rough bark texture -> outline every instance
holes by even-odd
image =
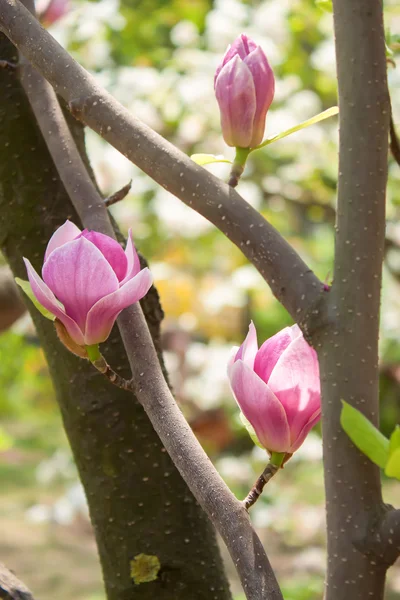
[[[87,496],[97,541],[109,600],[158,599],[164,600],[209,599],[228,600],[230,595],[216,543],[213,529],[166,453],[142,408],[129,393],[114,388],[88,363],[73,356],[58,342],[52,324],[33,310],[32,314],[49,363],[64,423]],[[56,227],[68,218],[78,221],[34,121],[28,104],[14,73],[3,69],[0,74],[0,245],[15,274],[26,279],[21,259],[23,255],[30,257],[36,268],[40,267],[46,242]],[[157,579],[150,583],[135,585],[130,577],[130,562],[140,553],[158,556],[162,568]],[[116,328],[103,351],[108,360],[121,374],[129,377],[129,369]],[[143,305],[156,344],[161,313],[156,293],[154,289]],[[15,60],[15,50],[1,35],[0,52],[2,59]]]
[[[0,598],[3,600],[34,600],[34,599],[28,588],[10,571],[0,562]]]
[[[341,399],[360,409],[377,426],[379,414],[378,344],[381,278],[385,229],[385,198],[390,108],[387,88],[382,3],[376,0],[334,0],[335,26],[339,89],[340,129],[340,154],[334,283],[327,299],[329,307],[330,323],[316,341],[320,362],[323,398],[323,428],[328,540],[328,566],[326,600],[383,599],[386,570],[392,560],[382,548],[371,543],[386,513],[386,508],[382,502],[379,469],[355,448],[340,426]]]

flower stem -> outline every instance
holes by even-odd
[[[246,509],[247,510],[257,501],[263,490],[265,486],[270,480],[277,472],[281,468],[285,458],[286,454],[282,453],[272,452],[269,463],[268,464],[261,475],[256,481],[249,493],[246,497],[242,502]]]
[[[228,184],[233,188],[237,186],[240,178],[243,173],[246,161],[250,152],[250,148],[243,148],[237,147],[235,157],[230,174]]]
[[[90,360],[95,368],[101,373],[114,385],[122,389],[129,391],[133,391],[133,384],[132,380],[127,380],[122,377],[115,372],[108,364],[103,355],[100,353],[98,345],[93,345],[91,346],[86,346],[87,353]]]

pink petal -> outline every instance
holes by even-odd
[[[254,369],[261,379],[267,383],[276,364],[281,355],[295,338],[302,335],[301,331],[297,325],[285,328],[262,344],[256,355],[254,363]]]
[[[150,288],[153,280],[152,275],[148,268],[145,268],[116,291],[101,299],[95,304],[88,314],[86,324],[85,343],[88,345],[100,343],[108,338],[114,323],[120,312],[125,308],[140,300],[146,294]]]
[[[217,68],[214,80],[214,86],[217,78],[222,68],[233,58],[237,55],[243,60],[251,52],[257,48],[256,44],[244,34],[241,34],[228,48],[225,54],[221,63]]]
[[[269,388],[243,361],[239,360],[233,365],[230,376],[230,381],[233,392],[243,414],[253,427],[260,442],[268,451],[287,452],[290,446],[289,428],[285,412],[279,401]]]
[[[51,253],[52,251],[66,243],[75,239],[79,235],[81,234],[81,230],[73,223],[71,221],[67,220],[64,224],[57,229],[50,239],[47,246],[44,259],[46,261]]]
[[[97,247],[111,266],[115,273],[119,281],[122,281],[125,277],[127,273],[128,261],[125,253],[119,243],[115,240],[108,236],[98,232],[85,230],[82,234],[82,237],[84,237]]]
[[[62,322],[72,339],[79,345],[84,345],[84,340],[82,331],[79,328],[76,322],[68,316],[60,305],[53,293],[40,277],[37,273],[28,259],[24,258],[25,263],[30,284],[37,301]]]
[[[99,299],[112,293],[119,287],[117,278],[112,268],[98,248],[84,237],[80,237],[75,240],[67,243],[53,251],[44,265],[42,271],[43,279],[55,295],[63,304],[66,312],[79,326],[83,332],[88,312]]]
[[[311,429],[317,424],[321,417],[321,409],[319,408],[311,417],[307,423],[306,423],[295,441],[293,442],[289,451],[291,453],[293,453],[301,446]]]
[[[309,421],[312,415],[320,409],[320,387],[318,359],[316,353],[300,335],[293,341],[281,355],[274,368],[268,382],[269,386],[282,404],[285,410],[290,430],[291,442],[295,442],[303,428]]]
[[[243,343],[238,350],[235,357],[235,361],[241,360],[253,370],[254,361],[258,350],[257,337],[257,333],[254,325],[252,321],[249,326],[249,331]]]
[[[215,91],[221,114],[221,126],[225,142],[230,146],[242,147],[246,148],[249,147],[252,137],[253,123],[256,110],[256,97],[255,88],[251,72],[242,60],[237,55],[225,65],[220,72],[216,80]]]
[[[133,243],[132,236],[132,231],[133,230],[129,229],[127,243],[125,253],[127,260],[127,267],[126,274],[125,278],[121,281],[120,286],[124,285],[127,281],[133,277],[138,274],[141,269],[140,262],[139,258]]]
[[[248,55],[244,60],[252,75],[255,87],[256,97],[256,109],[253,124],[253,136],[251,142],[251,147],[254,147],[261,143],[264,136],[266,115],[274,97],[275,83],[273,72],[261,47],[258,47]]]

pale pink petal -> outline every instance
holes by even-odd
[[[215,91],[221,114],[221,126],[224,140],[230,146],[249,148],[252,136],[253,123],[256,110],[256,97],[255,88],[251,72],[242,60],[237,55],[225,65],[220,72],[216,80]]]
[[[34,294],[39,303],[43,306],[57,318],[61,321],[67,330],[71,338],[79,345],[84,345],[84,341],[83,334],[76,322],[65,313],[64,309],[57,300],[53,293],[40,277],[37,273],[28,259],[24,258],[28,276],[31,287]]]
[[[230,354],[227,367],[227,372],[229,379],[231,375],[231,370],[236,360],[236,357],[240,348],[236,346],[231,348]]]
[[[132,231],[133,230],[129,229],[127,243],[125,253],[127,260],[127,267],[126,274],[125,278],[121,281],[120,286],[124,285],[127,281],[133,277],[138,274],[141,269],[140,262],[139,258],[133,243],[132,235]]]
[[[254,147],[261,143],[264,135],[266,115],[274,97],[275,85],[274,74],[262,49],[258,46],[255,50],[245,57],[244,62],[248,67],[252,74],[255,87],[256,97],[256,109],[253,124],[253,136],[251,142],[251,147]]]
[[[127,257],[119,243],[115,240],[108,236],[98,232],[85,230],[82,234],[82,238],[83,236],[97,247],[111,266],[120,282],[124,279],[127,273],[128,262]]]
[[[254,325],[251,320],[248,333],[243,343],[238,350],[236,355],[235,360],[244,360],[242,361],[253,370],[254,362],[258,350],[257,337],[257,333]]]
[[[313,414],[317,412],[320,407],[320,385],[318,360],[315,350],[310,347],[303,337],[299,336],[293,341],[281,355],[274,368],[269,379],[268,384],[283,406],[287,416],[292,441],[297,440],[298,436]]]
[[[68,220],[56,230],[50,239],[47,246],[44,259],[46,261],[52,251],[66,243],[71,241],[81,234],[81,230],[73,223]]]
[[[293,442],[289,451],[291,453],[293,453],[301,446],[311,429],[317,424],[321,417],[321,409],[319,408],[311,417],[307,423],[306,423],[295,441]]]
[[[147,293],[151,286],[153,280],[152,275],[148,268],[145,268],[116,291],[101,299],[95,304],[88,314],[87,318],[85,336],[85,341],[87,345],[100,343],[108,338],[116,318],[123,309],[138,301]]]
[[[252,425],[261,444],[269,451],[282,452],[288,451],[290,444],[289,428],[285,412],[279,401],[269,388],[243,361],[239,360],[232,366],[230,377],[230,383],[236,399],[245,417]]]
[[[227,50],[220,64],[217,68],[214,80],[214,84],[215,86],[216,79],[223,66],[229,62],[236,54],[243,60],[251,52],[257,48],[257,45],[249,38],[245,34],[241,34],[233,43],[232,45],[228,46]]]
[[[110,265],[98,248],[84,237],[80,237],[75,240],[67,243],[52,252],[43,267],[42,273],[44,281],[64,306],[67,314],[79,325],[80,329],[84,331],[87,315],[92,306],[101,298],[115,291],[119,286],[117,277]]]
[[[254,365],[255,372],[267,383],[272,372],[279,358],[284,351],[295,338],[302,335],[301,331],[297,325],[285,328],[264,342],[258,351],[255,358]]]

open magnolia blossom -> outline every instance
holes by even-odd
[[[247,336],[240,348],[234,348],[228,368],[228,374],[232,390],[243,414],[252,427],[260,444],[271,453],[275,452],[291,454],[299,448],[313,426],[319,421],[321,413],[319,367],[316,352],[304,339],[300,328],[296,325],[284,329],[269,339],[258,349],[256,330],[252,322]]]
[[[79,352],[79,348],[99,344],[107,339],[118,315],[125,308],[141,299],[148,291],[152,284],[152,276],[148,268],[141,269],[139,259],[133,244],[131,230],[130,230],[125,252],[115,240],[101,233],[86,230],[82,231],[70,221],[66,221],[52,236],[47,246],[42,269],[42,280],[28,259],[24,258],[32,293],[37,304],[56,318],[57,331],[61,340],[72,351],[82,356],[87,354]],[[27,292],[25,284],[22,288]]]
[[[228,49],[221,63],[217,68],[214,81],[215,93],[220,108],[222,132],[225,142],[230,146],[244,148],[253,148],[261,143],[264,135],[266,116],[274,96],[275,84],[273,72],[261,47],[242,33]]]

